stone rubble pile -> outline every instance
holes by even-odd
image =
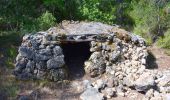
[[[64,56],[60,45],[64,42],[82,42],[89,41],[91,42],[90,46],[91,46],[90,50],[92,53],[90,57],[84,64],[85,72],[96,80],[92,82],[86,80],[84,86],[84,91],[80,97],[83,100],[102,100],[105,98],[109,99],[118,95],[123,96],[127,96],[131,93],[129,92],[134,89],[145,94],[144,100],[166,100],[170,99],[170,70],[160,71],[156,70],[152,70],[146,69],[147,64],[146,62],[148,54],[147,48],[144,39],[138,36],[124,30],[116,27],[110,26],[100,23],[91,22],[87,23],[84,22],[84,24],[82,23],[75,23],[67,25],[67,27],[72,27],[69,33],[69,29],[65,30],[62,28],[56,31],[56,28],[51,28],[45,32],[39,32],[33,35],[29,34],[24,36],[22,43],[18,51],[19,53],[16,59],[16,67],[14,71],[14,75],[19,79],[23,80],[32,79],[48,79],[53,81],[57,81],[67,79],[68,74],[66,65],[64,60]],[[93,28],[93,33],[89,33],[91,28]],[[96,27],[100,27],[100,32],[98,28],[95,32]],[[83,24],[85,27],[83,30]],[[94,78],[98,77],[98,79]]]
[[[85,71],[91,75],[91,77],[95,77],[97,76],[102,77],[89,85],[92,87],[85,89],[84,93],[80,96],[82,100],[92,100],[96,98],[92,95],[89,96],[93,97],[93,99],[89,98],[90,97],[86,95],[88,90],[92,88],[97,89],[98,93],[95,94],[102,95],[98,100],[102,100],[105,98],[109,99],[118,95],[120,96],[127,97],[130,93],[131,90],[134,89],[145,94],[143,99],[146,100],[169,100],[170,98],[170,78],[169,74],[170,70],[164,71],[152,70],[146,69],[147,64],[146,62],[148,54],[147,48],[143,39],[139,37],[132,34],[128,34],[130,35],[127,37],[131,39],[127,41],[124,41],[128,39],[124,39],[118,38],[119,33],[115,33],[112,37],[108,37],[109,39],[105,42],[100,42],[92,41],[91,44],[91,48],[90,50],[92,53],[88,61],[85,62]]]

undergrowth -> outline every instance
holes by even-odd
[[[157,45],[162,48],[170,49],[170,30],[168,30],[165,34],[165,36],[164,37],[160,37],[157,42]]]

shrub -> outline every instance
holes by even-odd
[[[108,3],[110,2],[106,2],[110,5],[104,6],[102,6],[102,2],[101,4],[100,0],[91,1],[87,0],[83,0],[82,6],[80,7],[79,8],[80,12],[85,19],[87,20],[94,21],[98,21],[109,24],[113,24],[115,17],[113,13],[115,10],[113,7],[110,7],[111,8],[109,12],[107,9],[108,7],[109,9],[109,6],[113,6],[112,5]],[[108,11],[105,11],[106,10]]]
[[[141,27],[143,26],[138,25],[140,26],[136,26],[133,31],[134,33],[144,38],[146,42],[147,45],[151,45],[152,43],[153,42],[151,37],[149,33],[148,32],[149,29],[147,28],[145,28],[145,30]]]
[[[13,46],[11,46],[8,48],[7,46],[6,51],[6,55],[7,55],[5,63],[8,69],[9,68],[14,68],[14,65],[15,59],[17,55],[17,48]]]
[[[158,46],[161,46],[159,47],[170,49],[170,28],[165,34],[165,36],[164,37],[160,37],[157,42]]]
[[[168,2],[163,0],[158,2],[157,2],[153,0],[141,0],[137,1],[134,1],[132,4],[133,9],[130,13],[131,17],[134,19],[135,23],[134,31],[138,30],[136,31],[139,31],[135,33],[139,33],[142,37],[143,36],[147,41],[148,39],[154,42],[158,37],[163,35],[166,30],[168,26],[168,20],[169,20],[167,15],[163,13],[163,11],[166,7],[164,6],[166,6]]]
[[[52,26],[56,25],[55,24],[56,19],[55,18],[52,14],[53,13],[50,13],[47,11],[41,15],[37,20],[38,26],[39,26],[39,30],[46,30]]]

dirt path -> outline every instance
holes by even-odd
[[[170,55],[169,57],[166,53],[165,55],[165,50],[154,45],[153,46],[148,48],[148,50],[150,50],[156,59],[156,63],[159,70],[160,68],[160,70],[170,68]]]

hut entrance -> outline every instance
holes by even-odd
[[[79,79],[83,77],[85,73],[84,66],[84,62],[89,59],[90,55],[91,55],[90,48],[90,42],[76,42],[72,43],[71,42],[67,43],[63,43],[61,46],[63,50],[63,53],[65,57],[64,57],[66,65],[67,65],[69,73],[69,78],[74,79]]]

